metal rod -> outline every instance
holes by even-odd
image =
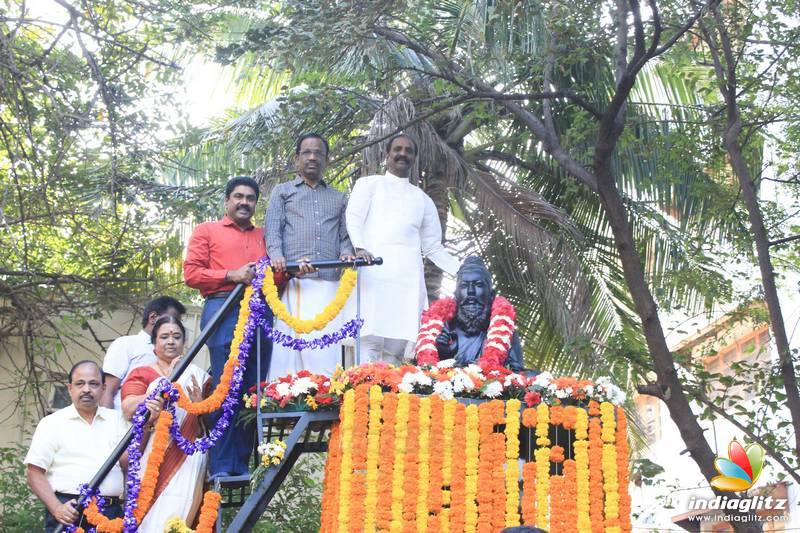
[[[352,267],[356,268],[383,264],[383,260],[381,257],[377,257],[368,262],[362,258],[357,258],[353,261],[327,260],[313,261],[307,262],[313,267],[319,269],[326,269],[348,267]],[[300,262],[287,262],[285,269],[288,271],[297,271],[300,267]]]
[[[244,284],[237,284],[228,296],[221,307],[211,319],[208,325],[201,332],[190,348],[187,355],[182,357],[169,379],[171,383],[176,381],[182,374],[216,329],[225,313],[239,300],[244,290]],[[92,491],[96,490],[107,476],[124,453],[133,437],[133,428],[131,428],[117,445],[111,454],[89,483],[89,487]],[[79,509],[86,500],[85,496],[81,494],[77,505]],[[62,533],[64,525],[60,524],[54,533]],[[149,420],[150,412],[146,410],[144,414],[145,421]]]

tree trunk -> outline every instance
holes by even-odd
[[[742,196],[745,201],[752,232],[755,242],[759,267],[761,273],[764,296],[768,310],[772,331],[778,352],[781,376],[783,380],[786,396],[786,403],[790,413],[795,436],[795,455],[800,460],[800,395],[781,307],[776,285],[774,272],[769,250],[769,241],[759,204],[755,185],[749,174],[738,140],[741,129],[741,120],[736,112],[729,118],[727,131],[724,137],[724,144],[731,158],[732,166],[741,186]]]
[[[442,230],[443,236],[446,232],[446,226],[449,204],[449,199],[446,178],[443,165],[439,161],[435,161],[425,173],[423,184],[423,189],[431,198],[436,206]],[[444,273],[431,261],[425,258],[424,263],[424,270],[427,294],[429,303],[439,297],[439,291]]]
[[[666,341],[653,297],[646,283],[641,259],[636,249],[631,226],[627,217],[627,213],[616,185],[611,168],[610,157],[596,158],[595,174],[597,178],[599,196],[610,225],[623,268],[624,275],[639,317],[654,367],[660,391],[658,395],[667,406],[671,418],[676,425],[687,448],[702,474],[709,481],[719,473],[713,467],[716,457],[705,438],[677,374],[675,363]],[[732,526],[737,533],[758,533],[762,531],[760,524],[733,522]]]

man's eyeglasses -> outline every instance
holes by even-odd
[[[326,153],[324,151],[320,150],[303,150],[299,152],[299,155],[305,158],[307,158],[313,155],[318,158],[322,158],[326,157]]]

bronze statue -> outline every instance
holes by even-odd
[[[483,352],[491,317],[492,304],[496,296],[493,290],[491,276],[482,259],[476,256],[469,256],[464,262],[457,273],[457,283],[455,293],[456,313],[452,320],[445,323],[440,334],[436,338],[436,346],[440,359],[455,358],[457,366],[464,366],[477,362]],[[514,371],[524,370],[520,340],[515,330],[504,365]]]

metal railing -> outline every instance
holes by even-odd
[[[237,284],[227,297],[221,307],[214,315],[183,357],[169,378],[170,382],[177,381],[217,328],[228,310],[241,299],[245,289],[245,284]],[[125,452],[134,435],[132,427],[117,445],[109,456],[88,484],[90,491],[96,491]],[[370,263],[358,257],[355,261],[347,262],[336,260],[329,260],[310,262],[311,266],[318,269],[349,267],[355,268],[382,264],[382,258],[374,258]],[[286,271],[293,272],[300,270],[300,262],[287,262]],[[87,497],[82,494],[77,503],[79,514],[79,522],[82,510]],[[61,533],[65,525],[59,525],[54,533]],[[145,422],[149,419],[150,415],[149,411],[145,411],[144,416]]]

